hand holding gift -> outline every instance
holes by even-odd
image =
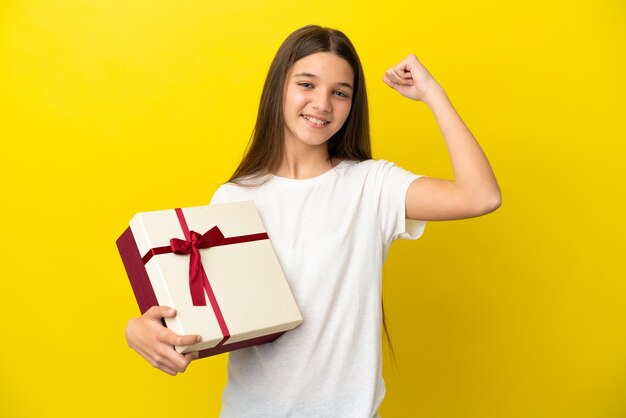
[[[172,318],[176,316],[176,311],[166,306],[153,306],[140,317],[130,319],[127,324],[126,331],[127,344],[136,351],[154,367],[174,376],[178,373],[184,372],[191,361],[199,357],[199,352],[192,352],[185,354],[179,354],[173,346],[191,345],[201,341],[201,337],[197,335],[179,335],[162,325],[161,318]]]

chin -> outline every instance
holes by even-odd
[[[311,136],[305,135],[307,136],[299,136],[291,137],[292,142],[301,144],[312,147],[317,147],[322,146],[328,143],[330,137]]]
[[[300,140],[300,141],[308,146],[315,147],[326,146],[330,138],[325,138],[327,139],[312,139],[306,140],[308,139]]]

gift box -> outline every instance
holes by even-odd
[[[202,342],[189,346],[175,346],[178,352],[200,351],[202,357],[273,341],[285,332],[296,327],[302,322],[302,318],[260,217],[253,201],[231,203],[138,213],[130,220],[130,225],[116,242],[142,314],[152,306],[166,305],[178,310],[175,318],[164,318],[164,324],[179,335],[198,334],[202,336]]]

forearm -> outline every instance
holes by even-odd
[[[482,149],[453,106],[442,87],[437,83],[427,94],[423,100],[433,113],[446,143],[454,174],[454,192],[476,205],[496,208],[500,205],[501,197],[499,186],[488,160]]]

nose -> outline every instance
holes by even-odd
[[[316,110],[322,112],[332,112],[332,105],[328,93],[320,90],[314,97],[312,101],[312,107]]]

